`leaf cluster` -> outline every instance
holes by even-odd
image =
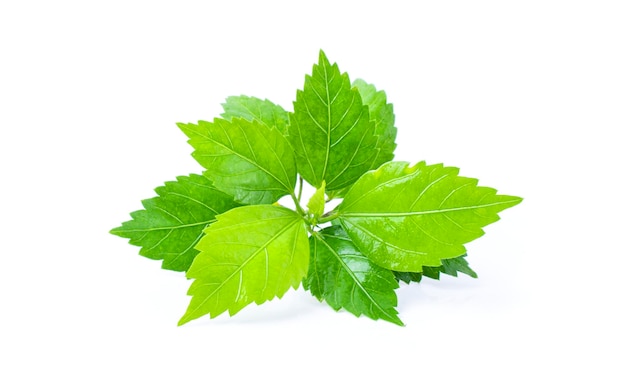
[[[143,201],[144,209],[131,213],[131,220],[110,231],[141,247],[140,255],[161,261],[164,269],[184,272],[193,281],[189,289],[191,302],[179,325],[206,315],[212,318],[226,312],[232,316],[251,303],[260,304],[301,285],[314,296],[335,309],[403,325],[398,316],[396,290],[401,282],[418,282],[424,277],[438,279],[441,273],[454,276],[459,272],[476,277],[466,260],[465,244],[481,236],[485,226],[498,220],[498,212],[520,203],[521,198],[498,194],[495,189],[478,186],[478,180],[459,176],[457,167],[392,161],[396,145],[393,106],[387,102],[386,94],[360,79],[352,81],[320,51],[319,60],[297,94],[291,112],[269,101],[247,96],[228,97],[223,105],[224,113],[212,120],[178,124],[194,149],[192,155],[204,169],[201,175],[182,176],[156,189],[158,196]],[[302,195],[305,182],[316,189],[304,207]],[[342,200],[335,209],[324,209],[333,198]],[[293,200],[292,209],[277,203],[284,198]]]

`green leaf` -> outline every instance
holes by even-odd
[[[378,138],[376,146],[378,150],[373,162],[369,169],[375,169],[384,163],[390,161],[394,158],[394,151],[396,147],[395,141],[397,130],[394,125],[395,117],[392,104],[388,104],[385,91],[378,91],[374,85],[367,83],[360,79],[353,81],[353,86],[357,88],[363,100],[363,104],[368,106],[370,118],[375,124],[375,133]]]
[[[190,287],[188,294],[193,296],[187,311],[180,321],[180,325],[207,314],[213,318],[226,311],[232,316],[252,302],[260,304],[275,297],[282,297],[290,287],[297,288],[308,269],[309,255],[307,236],[304,221],[296,212],[280,206],[266,205],[254,205],[237,208],[217,216],[218,221],[205,230],[206,235],[199,242],[196,247],[200,252],[187,273],[187,277],[194,280]]]
[[[215,216],[228,210],[239,206],[230,196],[215,189],[206,177],[193,174],[187,177],[182,175],[174,182],[166,182],[164,186],[156,188],[156,193],[160,196],[145,200],[142,203],[145,209],[131,213],[132,220],[125,222],[121,226],[111,230],[112,234],[125,238],[129,238],[132,245],[141,246],[140,254],[151,259],[162,260],[162,268],[177,271],[187,271],[198,252],[193,247],[203,234],[202,230],[209,224],[215,221]]]
[[[423,277],[424,276],[422,272],[405,272],[393,271],[395,277],[397,281],[402,281],[408,284],[412,282],[421,282],[421,281]],[[424,266],[424,268],[428,267],[429,266]]]
[[[465,256],[447,259],[442,259],[442,265],[437,267],[423,266],[423,273],[411,272],[400,272],[394,271],[395,278],[403,281],[406,283],[413,281],[420,282],[422,278],[422,274],[427,277],[438,280],[440,277],[440,272],[452,276],[457,277],[459,272],[463,273],[473,278],[477,278],[477,274],[470,268],[468,262],[466,261]]]
[[[256,121],[271,128],[275,126],[283,135],[287,135],[287,127],[289,120],[288,112],[280,106],[273,103],[268,100],[263,100],[253,97],[243,96],[232,96],[227,98],[225,103],[221,104],[225,112],[220,115],[227,120],[231,120],[234,118],[242,118],[251,121]]]
[[[442,266],[434,267],[424,266],[422,272],[403,272],[393,271],[394,274],[397,280],[401,280],[408,284],[408,283],[413,282],[421,282],[423,277],[427,277],[432,279],[439,280],[441,271],[440,270]]]
[[[458,276],[458,272],[463,273],[473,278],[478,278],[477,274],[470,268],[468,262],[466,261],[465,256],[442,260],[442,266],[439,267],[440,272],[454,277]]]
[[[499,212],[521,202],[521,198],[497,194],[495,189],[478,186],[478,180],[459,176],[457,168],[421,163],[412,166],[404,162],[393,162],[396,134],[394,110],[384,92],[362,80],[353,81],[320,51],[319,59],[297,93],[292,113],[267,100],[243,95],[228,97],[223,105],[222,118],[190,124],[178,124],[194,149],[193,156],[205,169],[204,174],[178,178],[156,189],[158,197],[142,201],[145,209],[131,213],[132,219],[110,232],[130,239],[130,243],[141,247],[139,254],[162,261],[163,268],[187,272],[187,277],[194,280],[189,287],[190,304],[179,325],[205,315],[214,317],[227,312],[232,316],[251,303],[261,304],[303,284],[313,295],[333,308],[402,325],[396,310],[398,281],[420,281],[424,277],[439,279],[442,274],[457,276],[459,272],[477,277],[465,259],[465,244],[481,236],[485,226],[498,220]],[[301,201],[304,179],[317,189],[304,210]],[[278,204],[286,194],[294,200],[295,212]],[[344,200],[336,209],[327,209],[338,200]],[[333,226],[321,230],[328,222]]]
[[[396,309],[397,301],[395,290],[399,286],[392,272],[374,264],[356,248],[344,230],[338,226],[334,226],[322,230],[310,237],[311,260],[307,277],[303,282],[304,286],[316,297],[320,300],[325,300],[335,311],[343,308],[357,316],[363,314],[375,320],[382,319],[398,325],[403,325],[402,321],[398,318]]]
[[[441,260],[463,256],[466,251],[464,244],[484,235],[483,227],[498,220],[498,212],[518,204],[522,198],[497,194],[495,189],[477,186],[477,180],[458,176],[458,169],[441,165],[426,165],[423,161],[411,167],[405,162],[389,162],[361,177],[346,195],[339,207],[339,220],[359,249],[378,265],[395,271],[422,272],[424,266],[441,266]]]
[[[199,121],[198,125],[178,123],[182,131],[190,138],[189,142],[195,149],[192,155],[207,171],[203,173],[214,183],[215,187],[233,196],[237,201],[248,204],[272,204],[283,196],[292,193],[296,182],[296,169],[294,155],[285,137],[276,129],[260,123],[239,118],[230,120],[216,119],[212,122]]]
[[[294,104],[294,112],[290,114],[289,139],[295,151],[298,170],[304,179],[318,189],[324,179],[328,191],[336,190],[354,183],[359,177],[371,167],[377,155],[375,125],[369,118],[368,108],[364,105],[357,89],[352,87],[347,73],[342,74],[336,64],[331,65],[324,53],[320,51],[319,63],[313,67],[312,75],[306,77],[303,91],[297,91],[297,98]]]
[[[377,137],[377,141],[376,148],[378,149],[372,163],[370,170],[375,169],[384,163],[390,161],[394,158],[394,151],[396,147],[395,141],[397,130],[394,125],[395,120],[395,116],[393,112],[393,105],[387,103],[386,95],[384,91],[377,91],[375,86],[367,83],[360,79],[356,79],[352,85],[359,91],[363,101],[363,104],[368,106],[369,110],[370,118],[375,124],[375,133]],[[343,198],[351,187],[344,187],[344,188],[328,192],[329,198]]]
[[[322,181],[320,188],[313,194],[309,200],[308,205],[309,212],[317,219],[324,213],[325,201],[325,181]]]

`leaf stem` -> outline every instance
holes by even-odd
[[[290,194],[293,200],[297,210],[300,215],[306,219],[307,215],[307,213],[302,207],[299,201],[294,192],[291,192]]]
[[[303,188],[303,180],[302,176],[298,176],[299,182],[299,189],[297,197],[297,200],[298,202],[301,201],[302,194]]]
[[[340,215],[338,211],[334,210],[333,210],[329,212],[328,212],[323,215],[318,219],[318,223],[322,223],[329,222],[339,217]]]

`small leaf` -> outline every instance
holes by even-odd
[[[233,196],[237,201],[248,204],[272,204],[283,196],[292,192],[295,186],[297,172],[293,152],[284,136],[276,129],[260,123],[239,118],[230,120],[216,119],[212,122],[199,121],[198,125],[192,124],[178,124],[182,131],[190,138],[189,142],[195,149],[192,155],[207,171],[203,173],[214,183],[215,187]]]
[[[132,220],[125,222],[110,232],[124,238],[129,238],[132,245],[141,246],[140,254],[151,259],[163,260],[162,268],[177,271],[187,271],[198,252],[193,248],[203,234],[202,230],[209,224],[215,221],[215,216],[228,210],[240,206],[230,196],[215,189],[206,177],[193,174],[187,177],[183,176],[178,177],[176,182],[166,182],[164,187],[158,187],[155,191],[160,196],[145,200],[142,203],[145,209],[131,213]]]
[[[477,274],[470,268],[468,262],[465,260],[465,255],[460,257],[442,260],[442,266],[440,266],[440,272],[454,277],[458,276],[458,272],[463,273],[473,278],[478,278]]]
[[[397,281],[402,281],[408,284],[412,282],[421,282],[423,275],[421,272],[405,272],[393,271],[393,273]],[[426,267],[428,266],[424,266],[424,268]]]
[[[375,124],[375,133],[378,139],[376,146],[378,151],[370,170],[375,169],[384,163],[390,161],[394,158],[394,151],[396,147],[395,141],[397,130],[394,125],[395,117],[392,104],[387,103],[386,92],[377,90],[375,86],[366,82],[361,79],[358,79],[353,82],[353,86],[358,90],[363,100],[363,104],[368,106],[370,118]]]
[[[320,217],[324,213],[325,201],[325,181],[322,181],[321,185],[312,196],[309,200],[308,205],[309,212],[314,215],[316,219]]]
[[[307,182],[318,188],[324,179],[328,191],[345,187],[353,183],[372,166],[377,154],[375,130],[375,124],[369,120],[368,107],[364,106],[357,89],[352,87],[347,73],[342,74],[336,64],[331,65],[324,53],[320,52],[318,65],[314,65],[312,75],[306,77],[303,91],[297,91],[297,98],[294,104],[294,112],[290,113],[289,140],[295,151],[298,171]]]
[[[322,230],[310,237],[311,260],[307,277],[303,282],[304,286],[316,297],[320,300],[325,300],[335,311],[343,308],[357,316],[363,314],[375,320],[382,319],[398,325],[404,325],[398,317],[396,312],[397,298],[394,290],[399,287],[392,272],[374,264],[356,248],[344,230],[338,226],[333,226]]]
[[[442,265],[437,267],[423,266],[423,272],[419,273],[415,272],[401,272],[393,271],[397,279],[408,283],[412,281],[416,282],[420,282],[423,276],[438,280],[440,277],[440,272],[452,276],[457,277],[459,272],[463,273],[473,278],[477,278],[477,274],[470,268],[468,262],[466,261],[465,256],[447,259],[442,259]]]
[[[263,100],[253,97],[243,96],[232,96],[227,98],[225,103],[222,104],[224,111],[221,116],[228,121],[234,118],[242,118],[251,121],[256,121],[271,128],[275,126],[283,135],[287,135],[287,127],[289,120],[288,112],[280,106],[273,103],[268,100]]]
[[[441,260],[463,256],[466,251],[464,244],[484,235],[483,227],[498,220],[498,212],[520,203],[522,198],[497,194],[495,189],[477,186],[477,180],[458,176],[458,169],[441,165],[426,165],[423,161],[410,168],[407,162],[388,162],[375,171],[369,172],[362,176],[346,195],[339,207],[339,220],[359,249],[378,265],[395,271],[422,272],[424,266],[441,266]]]
[[[284,207],[271,205],[254,205],[237,208],[217,216],[218,221],[205,230],[206,235],[199,242],[196,247],[200,252],[187,273],[187,277],[194,280],[190,287],[188,294],[193,296],[187,311],[180,321],[180,325],[207,314],[213,318],[226,311],[232,316],[252,302],[260,304],[275,297],[282,297],[290,287],[297,288],[307,271],[309,259],[308,241],[304,221],[297,213]]]

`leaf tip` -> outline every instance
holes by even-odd
[[[196,318],[191,316],[190,316],[189,312],[186,312],[180,319],[177,324],[179,327]]]
[[[318,57],[319,55],[319,61],[320,63],[324,61],[328,61],[327,57],[323,49],[320,49],[319,52]]]
[[[117,236],[122,237],[123,227],[121,226],[117,227],[116,227],[110,230],[109,231],[110,234]]]
[[[507,195],[504,195],[505,199],[504,200],[506,203],[506,208],[510,208],[517,205],[521,203],[524,199],[520,197]]]

